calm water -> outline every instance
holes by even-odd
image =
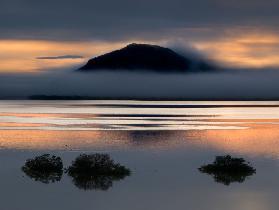
[[[279,191],[279,102],[182,102],[96,101],[0,101],[0,184],[1,208],[7,210],[36,210],[63,209],[67,210],[110,209],[132,209],[136,210],[151,209],[232,210],[277,210],[279,205],[278,195]],[[61,180],[54,183],[46,184],[30,178],[21,171],[26,159],[45,153],[57,154],[64,160],[64,166],[68,166],[80,153],[94,153],[101,152],[109,153],[114,159],[132,170],[132,175],[121,180],[115,181],[105,190],[99,189],[85,190],[75,184],[71,178],[64,174]],[[225,155],[228,154],[244,158],[252,164],[257,170],[256,174],[247,178],[243,183],[233,182],[229,185],[215,182],[212,176],[200,173],[198,169],[201,165],[212,162],[216,155]]]

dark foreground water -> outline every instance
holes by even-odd
[[[113,209],[133,210],[151,209],[232,210],[277,210],[279,205],[278,195],[279,191],[279,102],[162,102],[110,101],[0,101],[0,183],[1,209],[10,210],[44,210],[55,209],[64,210]],[[119,181],[98,180],[93,183],[78,182],[64,173],[59,181],[47,184],[26,175],[21,169],[26,159],[46,153],[54,154],[62,157],[65,168],[81,153],[97,153],[95,152],[108,153],[116,161],[130,168],[133,174]],[[198,170],[200,166],[212,162],[216,155],[227,155],[246,158],[256,170],[256,174],[246,177],[240,182],[231,180],[228,184],[215,180],[213,176],[202,173]]]

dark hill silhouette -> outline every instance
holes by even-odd
[[[79,69],[81,71],[89,71],[101,69],[105,69],[110,70],[114,69],[131,70],[135,70],[139,69],[144,70],[150,70],[167,72],[172,71],[198,70],[203,71],[216,69],[214,67],[207,63],[203,61],[194,61],[179,54],[170,49],[154,45],[142,44],[137,44],[133,43],[121,49],[99,56],[89,60],[88,63]]]

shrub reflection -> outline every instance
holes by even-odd
[[[25,164],[22,168],[22,170],[27,176],[36,181],[39,181],[46,184],[56,182],[61,180],[63,173],[63,164],[61,158],[56,156],[51,156],[48,154],[43,154],[45,155],[38,156],[32,159],[28,159]]]
[[[116,163],[112,160],[108,154],[93,154],[89,155],[85,154],[82,154],[74,160],[71,165],[66,171],[71,178],[73,182],[79,189],[88,190],[107,190],[112,186],[114,181],[118,181],[125,178],[125,177],[130,175],[131,173],[129,169],[123,166],[118,163]]]
[[[221,183],[228,186],[229,185],[234,182],[237,182],[242,183],[249,177],[256,173],[256,169],[255,169],[251,166],[249,162],[247,162],[242,158],[234,158],[229,155],[225,155],[227,156],[217,156],[212,164],[205,165],[200,167],[199,170],[200,172],[208,174],[212,176],[216,182]]]

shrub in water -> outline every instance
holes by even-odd
[[[234,158],[229,155],[225,155],[227,156],[217,156],[215,160],[212,164],[205,165],[199,168],[200,172],[212,175],[215,181],[227,185],[231,185],[229,184],[233,182],[237,182],[241,183],[244,182],[247,177],[251,176],[256,173],[256,171],[252,166],[251,167],[249,162],[247,162],[242,158]]]
[[[52,156],[48,154],[43,154],[45,155],[38,156],[33,159],[28,159],[23,167],[22,166],[22,171],[28,176],[36,181],[39,181],[47,184],[47,183],[59,181],[61,180],[63,172],[63,164],[61,158],[56,156]]]
[[[85,154],[81,154],[80,156],[75,159],[70,167],[66,170],[69,176],[72,176],[73,182],[78,188],[86,190],[95,189],[105,190],[109,189],[112,185],[113,181],[120,180],[130,175],[130,170],[127,168],[113,161],[108,154],[93,154],[89,155]]]

